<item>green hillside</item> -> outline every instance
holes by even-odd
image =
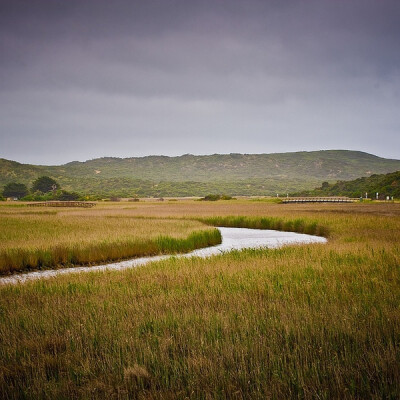
[[[334,184],[330,184],[324,183],[322,186],[310,191],[304,191],[298,194],[304,195],[341,196],[358,197],[365,196],[365,193],[368,193],[368,197],[375,199],[377,192],[380,199],[384,199],[388,196],[396,198],[400,198],[400,170],[392,173],[378,175],[374,174],[369,177],[363,177],[350,181],[339,181]]]
[[[232,154],[222,155],[218,154],[202,156],[186,155],[177,157],[155,156],[132,158],[116,158],[108,157],[90,160],[85,162],[72,162],[59,166],[46,166],[22,164],[0,158],[0,188],[6,184],[13,181],[24,183],[30,186],[33,180],[42,175],[47,175],[57,180],[64,189],[89,194],[131,196],[203,196],[209,193],[225,193],[231,195],[272,195],[303,190],[310,190],[325,181],[333,182],[400,170],[400,160],[386,159],[362,152],[339,150],[265,154]]]

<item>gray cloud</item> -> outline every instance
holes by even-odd
[[[152,154],[176,155],[186,153],[272,152],[340,148],[356,149],[399,159],[400,39],[400,3],[396,1],[379,2],[370,0],[344,1],[180,1],[60,1],[36,1],[0,0],[0,157],[35,163],[62,163],[76,159],[83,160],[99,156],[132,156]]]

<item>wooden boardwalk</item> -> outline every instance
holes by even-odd
[[[357,199],[346,197],[287,197],[289,198],[285,198],[281,201],[284,203],[352,203],[356,201],[360,201]]]
[[[93,207],[97,204],[92,202],[78,201],[48,201],[44,202],[38,202],[26,204],[29,206],[34,207],[78,207],[89,208]]]

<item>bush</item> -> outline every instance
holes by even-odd
[[[57,200],[64,201],[74,201],[79,200],[80,196],[78,193],[74,192],[68,192],[64,190],[61,190],[61,191],[57,193],[56,198]]]
[[[227,195],[214,194],[210,194],[198,200],[203,201],[211,201],[226,200],[230,200],[234,199],[232,197]]]
[[[36,192],[29,194],[28,194],[21,199],[21,200],[26,201],[50,201],[55,199],[53,193],[43,193],[39,191],[36,191]]]
[[[221,195],[220,199],[223,200],[236,200],[232,197],[227,195]]]

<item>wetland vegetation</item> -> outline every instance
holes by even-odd
[[[330,236],[328,243],[286,247],[273,250],[247,250],[204,259],[169,259],[131,270],[87,273],[0,287],[0,397],[5,398],[111,398],[130,399],[221,398],[254,399],[277,398],[394,398],[400,397],[400,244],[400,204],[300,204],[288,205],[239,200],[235,201],[201,202],[192,201],[105,204],[91,210],[67,210],[63,212],[45,209],[36,212],[24,207],[0,208],[0,220],[19,219],[35,221],[34,226],[56,217],[80,225],[87,244],[104,239],[88,221],[91,212],[108,241],[117,240],[129,232],[144,240],[157,238],[160,232],[176,239],[185,239],[194,232],[209,232],[210,226],[221,223],[299,228]],[[21,248],[23,240],[8,238]],[[28,248],[34,234],[26,238]]]
[[[149,219],[129,217],[126,213],[117,214],[110,207],[106,208],[99,207],[93,210],[78,211],[73,208],[68,208],[63,211],[55,211],[51,208],[32,212],[32,208],[20,207],[8,207],[4,204],[0,209],[0,274],[27,270],[98,263],[135,257],[162,254],[184,253],[199,248],[218,244],[221,240],[219,230],[209,228],[199,222],[190,220],[153,218]]]

